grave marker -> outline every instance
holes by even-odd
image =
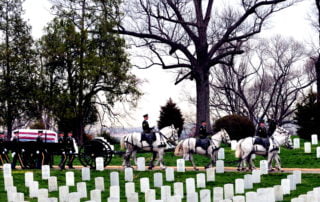
[[[91,178],[90,169],[89,167],[82,167],[81,171],[82,175],[82,181],[90,181]]]
[[[138,157],[137,160],[137,170],[140,171],[145,171],[146,170],[145,167],[145,158],[143,157]]]

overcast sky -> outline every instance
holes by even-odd
[[[174,85],[175,78],[174,74],[159,68],[154,68],[146,70],[141,70],[136,68],[132,70],[138,77],[146,82],[141,87],[144,94],[139,103],[138,107],[135,109],[129,109],[132,115],[133,119],[129,118],[121,122],[124,127],[140,126],[142,121],[142,114],[149,113],[151,125],[155,125],[159,115],[160,106],[163,106],[170,97],[178,104],[184,114],[195,114],[195,108],[186,102],[185,94],[181,91],[187,92],[190,91],[194,95],[194,83],[187,81],[181,83],[177,86]],[[314,2],[311,0],[304,0],[303,2],[282,11],[274,15],[269,22],[269,27],[273,28],[263,32],[263,36],[268,36],[276,34],[281,34],[286,36],[290,36],[307,44],[311,41],[310,39],[317,36],[313,32],[307,19],[311,9],[310,5]],[[38,39],[43,33],[43,28],[52,18],[50,11],[51,5],[48,0],[26,0],[24,4],[25,12],[25,17],[32,27],[32,34],[35,39]],[[132,63],[138,63],[139,60],[132,58]]]

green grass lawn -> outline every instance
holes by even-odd
[[[302,184],[297,185],[297,190],[292,192],[284,197],[284,201],[289,201],[293,198],[298,196],[298,195],[306,193],[316,187],[320,186],[319,175],[317,174],[302,174]],[[235,173],[227,172],[229,173],[216,174],[216,181],[214,182],[207,183],[207,188],[212,191],[213,187],[222,186],[227,183],[234,183],[236,178],[243,178],[246,173]],[[285,178],[289,174],[281,173],[273,173],[261,177],[261,184],[255,184],[253,190],[245,190],[248,191],[252,191],[262,187],[268,187],[281,184],[281,179]],[[91,171],[91,181],[87,182],[88,197],[90,195],[89,191],[94,189],[94,177],[103,176],[105,180],[106,191],[102,193],[102,197],[105,202],[109,195],[109,191],[108,189],[110,181],[110,170],[103,171]],[[18,192],[23,192],[25,195],[25,200],[30,201],[36,201],[36,199],[30,199],[28,196],[28,189],[24,187],[24,173],[28,170],[13,170],[14,183],[17,188]],[[136,191],[140,191],[140,185],[139,178],[144,177],[149,177],[150,183],[150,188],[153,188],[153,175],[155,171],[147,171],[143,172],[135,171],[134,176],[135,187]],[[190,171],[183,173],[175,173],[175,182],[185,182],[185,178],[196,178],[196,174],[200,172]],[[58,177],[58,186],[65,185],[65,172],[67,171],[52,170],[50,175]],[[33,170],[34,174],[34,180],[39,181],[39,188],[47,188],[47,180],[41,180],[41,170]],[[119,170],[120,181],[121,201],[125,201],[125,182],[123,181],[124,177],[124,172]],[[3,175],[1,170],[0,177],[0,201],[6,201],[6,194],[3,186]],[[81,170],[73,170],[75,173],[75,178],[76,182],[81,182]],[[173,192],[173,183],[169,182],[165,182],[165,175],[164,171],[156,171],[157,172],[163,172],[164,184],[167,185],[171,185],[172,194]],[[54,192],[50,192],[49,197],[58,197],[58,191]],[[139,201],[144,201],[144,194],[139,193]],[[160,199],[160,189],[156,188],[157,199]],[[70,192],[76,191],[76,186],[70,188]],[[89,200],[89,198],[82,200],[84,201]]]

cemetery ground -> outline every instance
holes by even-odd
[[[165,171],[161,170],[148,170],[144,171],[134,171],[133,180],[135,187],[135,191],[138,192],[139,201],[145,201],[145,194],[140,192],[140,178],[149,178],[150,184],[150,189],[156,189],[156,199],[161,199],[161,189],[154,186],[154,173],[162,173],[163,185],[167,185],[171,186],[171,192],[173,195],[173,184],[176,182],[182,182],[184,185],[184,197],[181,201],[186,201],[186,178],[193,178],[196,180],[198,173],[207,173],[203,171],[174,172],[174,182],[166,182]],[[282,168],[320,168],[320,159],[316,155],[316,147],[320,145],[312,145],[311,153],[304,153],[304,141],[300,139],[300,148],[291,150],[282,147],[280,152]],[[90,190],[95,190],[95,177],[103,177],[104,181],[105,191],[101,192],[102,201],[107,201],[110,194],[109,186],[111,181],[110,176],[110,172],[119,172],[120,201],[126,201],[125,186],[125,174],[123,170],[111,170],[107,169],[102,171],[91,170],[91,180],[86,182],[88,197],[80,200],[85,201],[90,200]],[[25,172],[34,172],[34,180],[39,182],[39,188],[48,188],[48,180],[41,180],[41,170],[22,170],[18,169],[12,171],[13,180],[18,192],[24,193],[25,201],[37,201],[37,198],[29,198],[29,190],[25,185]],[[320,187],[320,174],[303,173],[301,184],[297,184],[295,190],[291,190],[290,194],[285,194],[282,201],[290,201],[294,198],[313,190],[316,187]],[[235,188],[235,179],[244,179],[244,175],[252,173],[246,172],[226,172],[224,173],[215,173],[215,182],[206,182],[205,189],[209,189],[212,196],[214,187],[222,187],[226,184],[233,183]],[[286,179],[290,173],[271,173],[261,176],[261,183],[254,183],[252,189],[246,189],[245,192],[255,191],[260,188],[272,187],[275,185],[281,185],[282,179]],[[61,171],[57,169],[51,169],[50,176],[57,176],[57,180],[58,186],[66,185],[66,172],[73,171],[75,178],[75,184],[82,181],[80,169],[65,170]],[[236,159],[233,152],[228,145],[222,145],[225,150],[224,166],[235,167],[237,164]],[[167,152],[163,160],[167,166],[176,166],[177,160],[182,157],[173,156],[173,152]],[[4,177],[1,169],[0,178],[0,201],[7,201],[7,194],[4,190]],[[209,162],[208,158],[198,155],[194,155],[196,164],[200,169]],[[122,165],[122,158],[119,156],[115,155],[109,165]],[[151,153],[138,153],[136,157],[145,157],[147,166],[151,158]],[[59,191],[49,192],[49,197],[59,197]],[[266,158],[257,156],[255,160],[256,167],[259,168],[259,161]],[[77,192],[77,186],[69,186],[69,192]],[[60,162],[60,157],[56,155],[55,162],[55,166]],[[198,193],[205,188],[195,188]],[[80,165],[77,158],[73,165]],[[119,146],[115,144],[115,150],[120,150]],[[186,160],[186,166],[191,166],[190,162]],[[237,195],[245,195],[243,194],[234,194]]]

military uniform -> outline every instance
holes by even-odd
[[[148,143],[152,150],[152,146],[154,139],[155,141],[155,135],[153,131],[154,128],[149,126],[149,124],[146,118],[142,123],[142,127],[143,131],[141,134],[141,143],[144,140]],[[148,118],[148,115],[146,114],[142,117],[147,118]]]
[[[43,142],[41,135],[38,135],[37,140],[36,138],[37,147],[35,155],[36,159],[35,158],[36,168],[41,169],[41,166],[44,165],[45,157],[45,152]]]
[[[20,164],[22,168],[26,168],[25,167],[22,160],[21,156],[22,148],[21,150],[21,145],[20,145],[18,136],[14,136],[13,140],[11,141],[14,143],[16,143],[16,145],[14,149],[13,150],[13,159],[11,164],[11,168],[14,169],[15,169],[17,161],[19,161]]]
[[[207,126],[201,125],[199,129],[199,137],[200,139],[204,139],[207,138],[208,135],[206,127]]]
[[[8,152],[7,148],[4,145],[4,135],[1,135],[0,138],[0,160],[2,164],[2,165],[6,163],[9,163]]]
[[[64,155],[65,155],[64,161],[62,157],[62,161],[59,166],[60,166],[61,169],[64,169],[65,167],[66,162],[68,161],[67,165],[68,165],[69,168],[73,168],[73,163],[75,156],[75,151],[73,143],[73,137],[69,136],[65,139],[64,143],[65,145],[65,151],[66,151]]]
[[[276,121],[272,119],[269,119],[268,122],[268,135],[269,137],[272,136],[272,135],[276,129],[277,125]]]

